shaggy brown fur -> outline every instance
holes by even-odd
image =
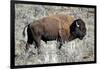
[[[72,40],[76,38],[78,38],[82,39],[86,34],[86,30],[85,23],[80,19],[75,20],[74,17],[70,16],[60,15],[53,15],[51,16],[45,17],[41,19],[37,20],[30,24],[28,26],[27,32],[28,38],[26,46],[26,50],[28,48],[29,44],[32,44],[33,42],[34,41],[36,45],[34,46],[39,48],[40,46],[40,41],[42,40],[46,42],[48,41],[55,40],[56,40],[60,43],[59,50],[64,42],[65,43],[66,40],[67,42]],[[25,31],[25,28],[24,29]]]

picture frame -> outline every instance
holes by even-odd
[[[11,21],[10,28],[10,41],[11,46],[10,55],[11,55],[10,60],[10,64],[11,62],[10,67],[13,68],[24,68],[37,67],[52,66],[69,65],[83,64],[87,64],[96,63],[96,50],[97,52],[96,47],[96,6],[94,5],[88,5],[74,4],[58,3],[41,2],[31,1],[21,1],[11,0],[11,4],[10,9],[11,9],[10,14],[11,14],[10,21]],[[90,19],[88,22],[89,22],[89,25],[91,25],[88,29],[90,31],[92,29],[93,29],[93,30],[89,33],[91,34],[91,32],[94,34],[92,34],[93,37],[90,36],[92,35],[88,35],[86,36],[89,38],[91,39],[89,39],[91,43],[85,43],[83,41],[83,44],[85,44],[86,47],[90,47],[89,49],[87,48],[84,50],[84,48],[82,48],[82,51],[87,51],[87,52],[90,51],[90,56],[88,57],[82,57],[87,60],[84,61],[80,60],[79,62],[79,60],[81,56],[79,56],[79,59],[77,55],[77,60],[75,59],[69,59],[71,61],[67,62],[68,61],[68,58],[66,62],[56,62],[54,63],[50,62],[49,64],[50,59],[48,60],[47,58],[48,62],[35,64],[34,63],[37,62],[38,61],[33,61],[35,62],[33,63],[29,63],[28,65],[26,60],[24,63],[24,59],[23,56],[20,56],[24,54],[22,53],[24,52],[18,51],[16,49],[20,50],[24,50],[23,47],[23,45],[20,45],[20,42],[22,42],[23,44],[26,43],[18,39],[21,37],[22,39],[22,36],[19,36],[18,32],[19,33],[23,33],[19,31],[16,31],[24,28],[23,27],[22,25],[25,23],[24,27],[26,24],[27,26],[27,22],[31,22],[32,19],[37,20],[41,19],[42,17],[43,19],[43,15],[45,16],[49,16],[49,12],[51,16],[52,12],[53,13],[57,14],[61,12],[62,14],[65,13],[61,11],[65,11],[68,10],[68,13],[65,14],[68,15],[66,14],[71,15],[75,15],[81,17],[79,16],[83,16],[81,18],[83,17],[84,18]],[[33,58],[29,61],[36,60],[37,60],[36,57],[37,57],[36,55],[34,59],[33,57],[35,56],[30,56]],[[80,9],[82,11],[84,12],[82,12],[80,12],[79,9],[78,8],[82,8],[84,9]],[[87,11],[91,14],[84,13],[85,11]],[[18,42],[21,48],[20,49],[19,46],[17,46]],[[48,8],[48,6],[53,6],[50,8]],[[92,21],[93,20],[92,24],[89,21]],[[40,58],[42,62],[43,59]],[[32,9],[34,12],[31,12]],[[34,17],[30,16],[33,15],[34,15]],[[17,51],[17,55],[16,56],[16,51]],[[39,10],[37,9],[35,8],[39,8]],[[79,12],[75,12],[75,11],[79,11]],[[21,19],[22,17],[23,19],[22,21]],[[35,9],[37,10],[34,11],[34,9]],[[16,48],[16,46],[18,47],[19,48]],[[35,6],[35,7],[32,6],[36,5]],[[21,21],[22,23],[22,24],[20,23]],[[74,43],[73,41],[72,45]],[[93,48],[91,48],[92,45]],[[45,54],[44,58],[46,56]],[[55,56],[58,57],[58,56],[59,55]],[[27,61],[29,59],[28,57]],[[60,61],[60,60],[61,59],[57,60]],[[56,8],[59,7],[61,8]],[[43,12],[46,11],[45,13]],[[69,13],[72,12],[74,13]],[[84,16],[85,15],[86,15],[86,17]],[[20,20],[18,21],[19,18]],[[87,40],[88,42],[88,40],[86,37]],[[19,40],[19,41],[15,41],[18,40]],[[91,46],[88,45],[90,44]],[[80,49],[79,52],[81,51]],[[91,54],[92,51],[92,56]],[[27,64],[22,64],[25,63]],[[82,14],[80,15],[78,14]],[[92,19],[90,18],[94,18]],[[48,44],[50,44],[49,42]],[[77,48],[76,46],[75,48]],[[62,56],[61,54],[60,56]],[[27,6],[28,5],[30,6]],[[42,6],[44,7],[41,7]],[[48,10],[45,10],[46,9]],[[88,10],[89,9],[91,10]],[[51,11],[52,10],[54,11]],[[58,11],[55,11],[56,10]],[[28,18],[30,19],[27,19]],[[91,28],[91,29],[89,29],[90,28]],[[92,39],[94,40],[91,40]],[[92,41],[94,42],[91,42]],[[89,58],[90,57],[92,58]],[[83,13],[85,14],[83,15],[84,14]]]

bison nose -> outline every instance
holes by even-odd
[[[86,34],[87,33],[82,33],[80,37],[79,38],[81,41],[83,39]]]
[[[84,37],[86,35],[84,34],[83,33],[81,37]]]
[[[83,32],[81,35],[83,37],[87,34]]]
[[[84,38],[82,37],[78,38],[81,40]]]
[[[83,33],[83,38],[86,34],[87,33]]]

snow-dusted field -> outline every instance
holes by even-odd
[[[94,22],[95,24],[94,17],[94,9],[92,8],[69,7],[65,6],[67,7],[49,6],[43,5],[45,6],[40,5],[36,5],[20,4],[16,4],[15,7],[15,65],[29,65],[36,64],[59,63],[77,62],[88,61],[94,61]],[[72,41],[67,43],[67,41],[62,47],[60,51],[57,47],[57,42],[55,41],[48,41],[46,45],[41,39],[41,54],[37,55],[36,53],[34,56],[34,53],[38,52],[36,51],[38,50],[34,48],[34,45],[31,45],[30,50],[28,53],[28,58],[26,54],[25,56],[25,50],[26,40],[28,39],[24,38],[23,37],[22,32],[25,26],[30,23],[33,22],[33,21],[44,17],[47,16],[53,15],[54,14],[60,14],[71,15],[75,17],[76,19],[78,18],[82,18],[86,24],[87,33],[83,40],[76,39]]]

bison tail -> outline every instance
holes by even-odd
[[[25,26],[22,34],[23,34],[23,37],[25,37],[25,32],[26,26],[27,28],[29,24]]]

